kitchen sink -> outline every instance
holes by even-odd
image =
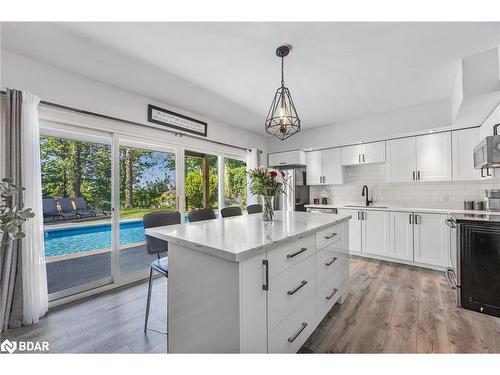
[[[368,206],[364,205],[345,205],[345,207],[356,208],[389,208],[386,206],[382,206],[372,205]]]

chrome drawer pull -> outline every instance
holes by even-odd
[[[336,233],[332,233],[324,237],[326,239],[330,239],[338,234]]]
[[[288,253],[286,257],[289,259],[294,257],[306,251],[307,249],[308,248],[304,247],[302,248],[298,251],[294,253],[289,254]]]
[[[334,288],[332,292],[329,296],[326,296],[326,299],[329,300],[337,293],[338,289],[336,288]]]
[[[296,339],[302,332],[307,326],[308,324],[307,322],[303,322],[301,327],[297,333],[292,337],[289,337],[288,340],[291,343],[293,343]]]
[[[332,264],[336,261],[337,261],[338,258],[336,257],[332,257],[334,258],[330,261],[324,264],[327,266],[330,266]]]
[[[308,283],[307,282],[306,280],[303,280],[300,285],[295,288],[296,289],[290,290],[286,293],[289,295],[293,295],[294,294]]]

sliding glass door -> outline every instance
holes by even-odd
[[[149,269],[149,265],[157,256],[148,254],[146,248],[143,221],[143,216],[148,213],[162,211],[172,211],[177,210],[176,163],[176,149],[122,140],[121,139],[119,149],[119,234],[118,253],[119,273],[121,277],[135,274],[139,275]],[[167,254],[158,254],[162,257]]]
[[[111,273],[112,266],[111,250],[112,246],[111,205],[111,138],[80,135],[71,133],[58,135],[51,134],[40,137],[44,228],[44,239],[49,295],[54,299],[104,285],[112,282]]]

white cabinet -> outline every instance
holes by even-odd
[[[328,185],[337,184],[343,184],[343,172],[341,162],[341,148],[336,148],[334,149],[323,150],[323,183]]]
[[[334,148],[325,150],[306,152],[306,162],[307,184],[310,185],[326,185],[343,184],[343,174],[341,162],[341,148]]]
[[[379,255],[382,256],[388,256],[390,248],[389,243],[390,234],[389,227],[390,220],[389,219],[389,212],[385,211],[361,211],[361,236],[362,238],[361,243],[362,253]]]
[[[295,150],[291,151],[268,154],[268,165],[275,167],[279,166],[296,165],[306,165],[306,156],[304,151],[300,150]]]
[[[354,165],[372,163],[381,163],[385,162],[386,158],[385,141],[375,142],[369,143],[350,146],[342,147],[342,165]]]
[[[451,180],[451,136],[450,132],[430,134],[416,137],[416,153],[417,157],[416,162],[417,180],[422,181],[444,181]]]
[[[449,262],[449,229],[445,222],[448,215],[424,213],[415,213],[414,218],[414,261],[431,265],[447,267]]]
[[[480,180],[481,179],[492,178],[489,176],[484,171],[484,177],[481,176],[481,171],[474,168],[473,151],[474,148],[481,140],[479,128],[472,128],[455,131],[452,131],[452,179],[456,181]],[[489,170],[490,174],[493,175],[493,171]]]
[[[442,132],[444,133],[427,134],[427,135],[390,140],[386,142],[387,153],[386,174],[386,180],[392,182],[423,181],[446,181],[451,179],[451,136],[450,132]]]
[[[349,253],[357,253],[361,252],[361,216],[359,211],[355,210],[343,209],[339,209],[338,212],[340,214],[348,214],[352,216],[352,218],[349,222],[349,242],[348,240],[349,248]]]
[[[309,185],[318,185],[322,184],[323,170],[323,151],[312,151],[306,153],[306,183]]]
[[[403,138],[386,141],[387,158],[386,167],[386,180],[390,182],[405,182],[415,180],[416,170],[416,145],[414,136],[409,138]]]
[[[390,212],[390,226],[389,230],[390,236],[390,257],[409,261],[413,261],[413,213],[405,212]]]

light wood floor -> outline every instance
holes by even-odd
[[[455,291],[450,288],[443,273],[397,264],[361,258],[351,258],[350,294],[343,305],[335,305],[302,348],[301,352],[328,353],[495,353],[500,353],[500,319],[456,307],[455,302]]]
[[[147,334],[143,333],[147,289],[148,283],[142,283],[101,294],[51,310],[46,317],[42,318],[38,324],[9,331],[1,337],[23,341],[48,341],[50,346],[50,353],[166,353],[166,335],[155,331],[166,332],[166,279],[162,277],[154,280],[150,317]]]
[[[455,307],[454,294],[442,273],[401,265],[355,257],[351,259],[351,280],[350,293],[344,304],[335,306],[301,349],[302,353],[473,353],[491,352],[500,353],[500,319]],[[51,353],[166,353],[166,336],[151,330],[143,334],[143,324],[147,283],[132,286],[97,296],[53,310],[37,325],[10,331],[1,337],[16,340],[49,340]],[[155,282],[150,327],[156,330],[165,331],[166,279],[158,278]]]

